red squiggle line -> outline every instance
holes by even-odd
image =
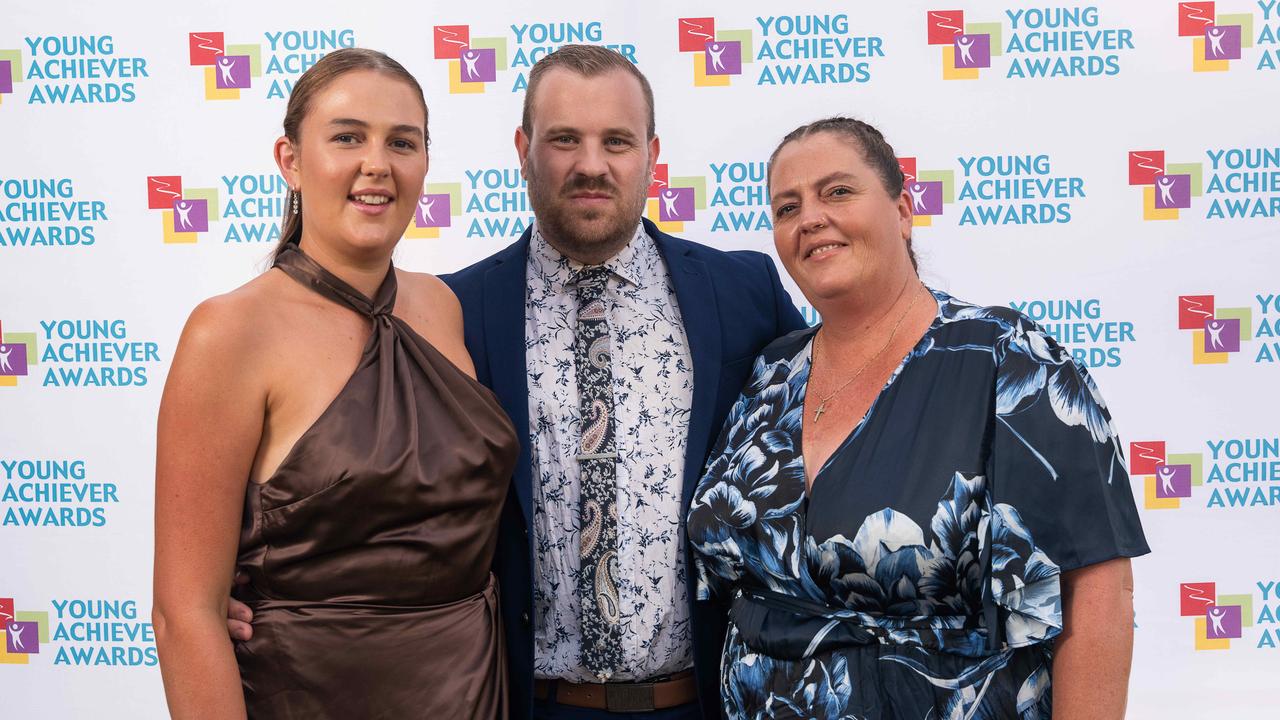
[[[963,33],[963,28],[951,26],[943,23],[950,21],[949,17],[932,12],[929,13],[931,18],[936,18],[935,26],[941,29],[953,31],[957,33]]]
[[[1155,452],[1155,447],[1148,447],[1135,442],[1133,445],[1138,449],[1139,453],[1138,457],[1141,459],[1148,460],[1162,461],[1164,459],[1157,455],[1144,454],[1147,453]]]
[[[679,21],[683,24],[691,26],[693,29],[688,31],[689,35],[694,37],[703,38],[709,41],[714,40],[713,36],[709,35],[704,32],[695,32],[701,29],[697,24],[691,23],[686,20],[682,19]]]
[[[1183,301],[1186,306],[1186,310],[1189,312],[1205,316],[1206,318],[1212,316],[1212,313],[1204,310],[1203,305],[1200,301],[1190,298],[1182,298]]]
[[[1212,24],[1213,19],[1204,17],[1194,14],[1200,11],[1200,9],[1192,5],[1184,3],[1180,6],[1190,12],[1186,17],[1190,20],[1199,21],[1206,25]]]
[[[448,36],[440,38],[443,42],[457,44],[461,47],[466,47],[467,43],[453,38],[459,37],[458,33],[452,31],[444,28],[437,28],[438,32]]]
[[[175,198],[180,197],[180,193],[167,189],[173,186],[169,183],[158,179],[152,178],[149,180],[157,186],[155,190],[164,194],[171,195]]]
[[[206,44],[197,45],[197,49],[212,51],[218,55],[224,54],[222,49]],[[207,38],[193,33],[191,36],[202,43],[209,43],[213,42],[212,38]]]
[[[1208,588],[1199,584],[1184,583],[1183,588],[1191,592],[1187,597],[1192,600],[1212,603],[1216,601],[1212,595],[1204,595],[1208,592]]]

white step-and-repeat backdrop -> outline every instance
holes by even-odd
[[[531,219],[512,144],[528,69],[543,55],[566,41],[605,44],[633,59],[654,83],[662,155],[649,213],[673,233],[718,247],[772,250],[763,163],[779,137],[800,123],[839,112],[865,118],[885,131],[920,194],[915,236],[926,280],[965,299],[1014,307],[1043,323],[1092,369],[1118,420],[1152,554],[1138,560],[1131,718],[1259,718],[1280,716],[1280,20],[1278,0],[921,3],[781,2],[493,3],[11,3],[0,14],[0,564],[0,716],[155,718],[165,714],[150,617],[154,417],[180,327],[197,301],[237,286],[262,270],[283,210],[284,185],[270,160],[291,83],[324,53],[348,45],[384,49],[418,75],[431,105],[431,164],[426,193],[447,196],[451,212],[434,227],[411,227],[396,258],[406,268],[445,273],[493,253],[517,237]],[[658,191],[679,194],[675,218],[659,213]]]

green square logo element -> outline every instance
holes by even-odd
[[[929,171],[917,171],[917,181],[922,182],[942,182],[942,200],[944,204],[950,204],[954,202],[955,192],[954,170],[929,170]]]
[[[462,214],[461,187],[461,183],[429,183],[424,185],[423,192],[424,195],[440,194],[447,194],[450,198],[450,216],[458,216]]]
[[[668,186],[672,188],[693,188],[695,192],[695,208],[701,210],[706,208],[706,180],[705,176],[684,176],[680,177],[670,177],[668,181]]]
[[[1252,315],[1251,308],[1247,307],[1237,307],[1233,308],[1216,308],[1214,316],[1219,319],[1236,319],[1240,320],[1240,341],[1250,341],[1253,337],[1252,330]]]

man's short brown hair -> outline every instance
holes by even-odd
[[[561,67],[585,77],[594,77],[614,71],[623,71],[635,77],[640,84],[647,107],[647,138],[652,139],[655,135],[656,129],[653,92],[650,83],[634,64],[616,51],[596,45],[568,44],[541,58],[530,70],[523,104],[522,127],[526,136],[532,136],[532,107],[538,85],[545,73],[554,68]]]

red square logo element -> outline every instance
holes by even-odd
[[[667,187],[669,180],[669,172],[668,165],[664,163],[660,163],[655,165],[653,180],[648,188],[647,197],[654,198],[658,197],[658,192],[663,188]]]
[[[1215,308],[1215,297],[1211,295],[1194,295],[1190,296],[1179,296],[1178,303],[1178,328],[1182,330],[1194,330],[1203,329],[1206,321],[1214,316]]]
[[[1130,151],[1128,155],[1129,185],[1150,185],[1154,183],[1156,178],[1164,173],[1165,155],[1163,150],[1157,151]]]
[[[218,57],[224,54],[224,34],[220,32],[202,32],[198,33],[189,33],[189,49],[190,65],[197,66],[213,65]]]
[[[1144,441],[1142,442],[1130,442],[1129,454],[1130,470],[1130,475],[1150,475],[1155,474],[1158,465],[1164,464],[1166,457],[1166,441]]]
[[[182,181],[180,176],[147,176],[147,187],[148,209],[172,209],[174,200],[181,198],[182,192]]]
[[[715,19],[710,17],[702,18],[678,18],[679,46],[679,52],[702,52],[705,48],[707,43],[715,40]]]
[[[13,598],[0,598],[0,628],[7,627],[8,623],[12,622],[15,618],[15,607]]]
[[[1184,617],[1189,616],[1203,616],[1208,607],[1216,605],[1216,582],[1206,583],[1182,583],[1179,590],[1180,602],[1180,615]]]
[[[917,178],[917,160],[913,157],[900,157],[896,159],[904,176],[904,183],[913,183]]]
[[[1203,36],[1206,28],[1214,25],[1215,11],[1215,2],[1179,2],[1178,7],[1178,35],[1184,37],[1193,36]]]
[[[449,25],[447,26],[434,26],[434,58],[439,59],[458,59],[463,48],[469,47],[469,25]]]
[[[928,30],[928,45],[948,45],[952,44],[954,37],[964,33],[964,10],[958,10],[938,11],[932,10],[927,12]]]

